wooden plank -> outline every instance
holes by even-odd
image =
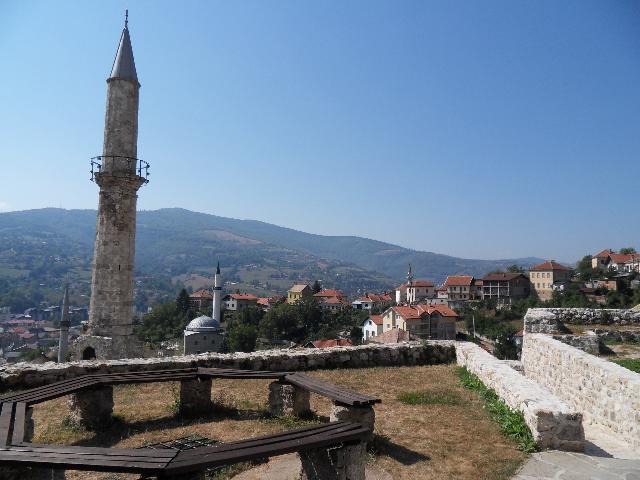
[[[115,456],[149,457],[154,458],[172,459],[178,451],[170,449],[162,449],[140,448],[139,449],[127,448],[94,447],[76,446],[61,446],[25,443],[21,445],[10,447],[14,451],[33,451],[49,453],[56,453],[64,455],[69,454]]]
[[[57,398],[72,393],[78,389],[86,388],[98,383],[96,380],[90,378],[81,377],[71,380],[66,380],[37,388],[12,396],[12,401],[23,401],[29,404],[34,403],[38,403],[50,399]]]
[[[11,442],[13,444],[17,444],[21,443],[25,441],[26,413],[27,408],[26,403],[20,402],[16,403],[13,424],[13,430]]]
[[[337,401],[351,405],[358,405],[380,403],[381,399],[374,397],[358,393],[303,374],[297,373],[285,377],[285,381],[318,394],[331,398]]]
[[[0,463],[22,466],[34,466],[97,471],[144,472],[159,472],[164,470],[168,463],[167,459],[160,459],[156,462],[141,458],[137,459],[130,457],[117,458],[102,456],[72,455],[45,454],[38,452],[21,452],[11,449],[0,451]]]
[[[221,466],[246,461],[260,459],[267,457],[280,455],[291,452],[324,447],[362,439],[369,433],[367,429],[359,425],[350,424],[338,428],[337,431],[331,432],[312,434],[303,439],[284,439],[274,444],[260,444],[255,446],[230,449],[223,452],[209,452],[195,457],[191,456],[182,461],[184,452],[180,452],[173,461],[169,463],[165,472],[175,474],[202,469],[204,466],[211,467]]]
[[[15,403],[11,402],[2,403],[2,407],[0,415],[0,445],[3,446],[8,445],[10,441],[9,435],[12,424],[12,416]]]
[[[327,423],[269,435],[259,436],[228,443],[224,443],[192,450],[187,450],[182,452],[181,458],[197,457],[207,453],[208,451],[215,452],[220,452],[258,444],[269,444],[276,443],[285,439],[303,439],[307,436],[317,433],[326,433],[331,432],[345,426],[353,426],[357,425],[349,422],[332,422]]]

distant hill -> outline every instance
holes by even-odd
[[[341,288],[351,293],[391,288],[405,277],[408,263],[412,264],[415,276],[441,282],[449,274],[466,273],[478,276],[492,270],[503,269],[512,264],[528,266],[541,260],[536,258],[505,259],[492,261],[464,259],[428,252],[421,252],[382,242],[359,237],[314,235],[257,221],[226,218],[176,208],[138,212],[136,264],[137,274],[182,281],[195,288],[207,284],[216,262],[220,260],[225,278],[232,283],[226,288],[269,293],[283,292],[293,282],[321,279],[327,287]],[[96,218],[95,210],[38,209],[26,211],[0,213],[0,278],[44,283],[57,281],[67,274],[84,284],[88,281]]]

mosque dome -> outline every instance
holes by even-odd
[[[216,320],[212,318],[205,315],[202,315],[190,321],[185,330],[195,332],[202,332],[218,330],[221,328],[220,323]]]

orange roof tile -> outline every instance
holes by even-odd
[[[445,287],[454,286],[471,286],[473,282],[474,278],[473,276],[465,275],[451,275],[453,276],[448,276],[444,284]]]
[[[369,318],[377,325],[382,325],[383,323],[383,319],[382,315],[371,315]]]
[[[315,348],[328,348],[340,346],[353,346],[351,340],[347,339],[330,339],[328,340],[318,340],[311,342]]]
[[[554,261],[555,260],[551,260],[542,263],[531,268],[530,267],[530,271],[570,271],[571,269]]]

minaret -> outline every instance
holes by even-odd
[[[407,277],[407,283],[406,300],[409,305],[415,300],[414,295],[413,288],[412,290],[413,284],[413,277],[411,264],[409,262]]]
[[[135,338],[133,330],[133,283],[135,248],[137,190],[147,182],[148,164],[137,158],[139,86],[128,27],[128,11],[110,76],[107,80],[107,95],[103,151],[102,156],[92,159],[92,178],[100,188],[92,273],[90,312],[86,335],[79,339],[77,350],[82,358],[124,358],[141,355],[141,345]]]
[[[61,312],[60,325],[59,345],[58,356],[58,363],[66,362],[66,360],[68,349],[68,338],[70,325],[69,314],[69,297],[68,284],[66,284],[64,294]]]
[[[214,279],[213,298],[212,318],[217,321],[221,323],[221,297],[222,293],[221,291],[222,287],[222,283],[221,279],[219,262],[218,262]]]

